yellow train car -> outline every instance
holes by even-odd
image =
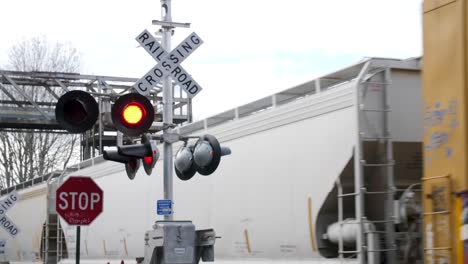
[[[468,188],[467,166],[468,162],[467,145],[467,86],[468,82],[467,67],[467,0],[425,0],[423,4],[423,16],[424,54],[423,65],[424,131],[424,171],[423,186],[424,224],[423,232],[424,236],[424,243],[425,263],[468,263],[468,234],[467,230],[468,218],[468,196],[466,192]]]

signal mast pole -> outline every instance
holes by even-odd
[[[163,148],[164,150],[163,163],[164,185],[164,199],[167,200],[173,201],[173,154],[172,143],[178,141],[178,135],[174,134],[171,127],[173,123],[173,93],[172,78],[168,74],[163,80],[163,121],[164,127],[163,132],[164,144]],[[169,52],[171,51],[171,36],[175,27],[180,27],[189,28],[191,23],[178,23],[172,21],[171,10],[171,0],[161,0],[161,21],[155,20],[152,21],[153,25],[160,25],[162,28],[162,45],[163,49]],[[173,221],[173,203],[172,205],[172,212],[168,215],[164,215],[164,220],[169,221]]]
[[[164,178],[164,199],[167,200],[173,201],[173,172],[172,168],[173,160],[173,154],[172,143],[165,141],[164,144],[163,170]],[[172,79],[168,74],[163,80],[163,124],[173,124],[173,96]],[[171,0],[161,0],[161,18],[163,22],[170,23],[172,22],[171,11]],[[162,28],[162,47],[169,52],[171,49],[171,43],[172,27],[164,26]],[[164,220],[169,221],[173,221],[173,214],[168,215],[164,215]],[[171,129],[168,125],[163,131],[163,135],[171,133]]]

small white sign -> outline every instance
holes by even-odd
[[[135,88],[140,94],[145,95],[149,94],[151,87],[155,87],[164,77],[170,74],[174,80],[188,95],[188,97],[192,98],[202,90],[201,86],[179,65],[200,46],[203,42],[195,32],[191,34],[183,41],[169,54],[165,51],[157,40],[146,30],[146,29],[135,38],[140,45],[159,63],[149,71],[139,80],[134,85]]]

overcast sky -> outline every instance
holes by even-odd
[[[422,55],[421,0],[290,0],[286,1],[272,0],[172,0],[173,21],[193,23],[191,29],[177,29],[172,42],[174,47],[194,30],[205,42],[182,65],[204,89],[194,98],[194,114],[196,119],[203,118],[307,81],[319,76],[347,66],[367,57],[409,58]],[[140,78],[155,64],[154,60],[133,39],[145,28],[152,32],[157,31],[157,27],[150,24],[153,19],[160,19],[160,2],[153,0],[135,0],[131,1],[111,0],[15,0],[2,2],[0,20],[1,30],[0,53],[0,65],[7,64],[7,49],[23,38],[45,35],[51,41],[70,42],[80,52],[82,60],[81,74],[105,75]]]

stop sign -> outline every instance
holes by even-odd
[[[97,184],[89,177],[79,177],[75,176],[69,178],[57,189],[56,196],[56,212],[70,225],[89,225],[103,210],[103,192]]]

